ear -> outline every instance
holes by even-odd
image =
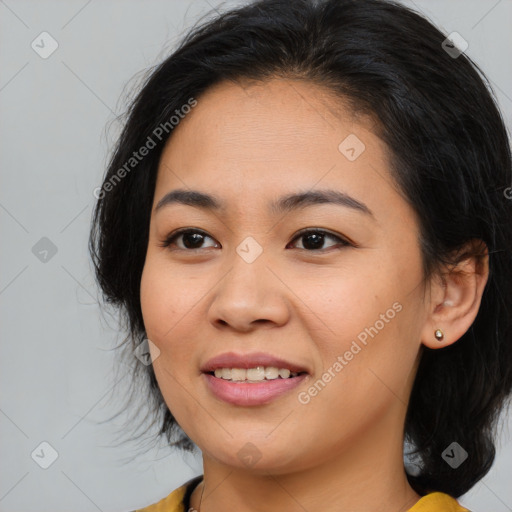
[[[430,300],[428,304],[428,314],[421,335],[421,340],[424,345],[432,349],[442,348],[455,342],[464,335],[476,318],[480,306],[482,295],[489,275],[488,252],[486,244],[480,240],[471,240],[462,249],[453,255],[456,264],[449,267],[444,267],[430,282]],[[435,332],[439,328],[443,334],[443,340],[438,340],[435,336]]]

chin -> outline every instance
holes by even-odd
[[[269,475],[268,473],[276,474],[293,472],[297,470],[299,462],[301,462],[301,453],[296,450],[296,443],[289,442],[284,445],[268,439],[264,439],[267,434],[262,434],[260,441],[256,437],[248,438],[246,435],[243,439],[237,440],[230,439],[228,443],[222,445],[217,447],[211,447],[207,450],[208,454],[222,464],[235,468],[248,471],[255,474]]]

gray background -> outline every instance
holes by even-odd
[[[119,128],[113,122],[126,106],[125,93],[133,88],[135,75],[160,61],[198,17],[215,8],[223,10],[236,2],[166,0],[162,1],[29,1],[0,0],[0,135],[1,157],[0,217],[2,237],[0,288],[1,318],[1,388],[0,419],[1,437],[0,511],[127,511],[156,501],[193,476],[202,473],[200,457],[173,452],[164,446],[143,448],[141,456],[127,462],[137,451],[135,443],[116,446],[116,429],[122,425],[122,417],[107,423],[99,423],[118,410],[119,395],[126,386],[113,371],[114,352],[109,350],[119,339],[115,320],[100,311],[86,247],[95,189],[101,182],[108,154]],[[457,31],[470,43],[467,52],[491,78],[508,125],[512,126],[512,84],[511,51],[512,2],[508,0],[417,1],[413,3],[447,33]],[[460,501],[475,512],[512,512],[510,417],[505,418],[494,469]],[[41,58],[30,45],[44,30],[58,42],[58,49],[46,59]],[[49,469],[43,469],[30,457],[35,448],[41,462],[50,461],[51,449],[37,447],[46,440],[59,455]]]

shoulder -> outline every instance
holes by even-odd
[[[472,512],[461,506],[454,498],[447,494],[439,492],[433,492],[424,496],[411,508],[406,512]]]
[[[195,487],[199,484],[203,477],[204,476],[200,475],[191,479],[173,491],[167,496],[158,502],[143,508],[144,509],[138,509],[133,512],[187,512],[190,496]]]

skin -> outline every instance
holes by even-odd
[[[173,204],[152,213],[147,255],[141,283],[141,304],[158,383],[168,407],[183,429],[203,452],[204,480],[192,494],[191,506],[200,512],[238,511],[406,511],[421,498],[407,483],[403,462],[403,424],[421,347],[440,348],[456,341],[469,327],[476,316],[487,277],[487,262],[464,261],[451,273],[425,283],[422,273],[418,218],[392,181],[386,145],[374,132],[375,123],[368,117],[354,116],[341,100],[322,87],[301,80],[275,79],[254,83],[221,83],[206,91],[190,114],[175,128],[160,161],[153,207],[170,191],[181,187],[214,194],[226,202],[225,210],[213,212],[189,205]],[[233,406],[218,399],[207,389],[199,368],[212,357],[230,350],[239,353],[263,351],[303,365],[311,373],[297,389],[267,404],[256,407]],[[267,203],[287,193],[322,189],[339,190],[366,204],[373,216],[335,204],[318,204],[277,216],[267,212]],[[371,339],[307,404],[299,403],[298,394],[307,390],[344,354],[364,329],[374,325],[397,302],[403,308]],[[182,227],[199,229],[207,234],[198,249],[187,249],[181,236],[168,248],[161,246],[170,233]],[[352,242],[348,246],[326,235],[319,249],[313,250],[307,237],[295,237],[302,228],[322,229]],[[365,150],[352,162],[338,150],[339,143],[353,133],[365,144]],[[248,235],[254,238],[264,251],[253,263],[247,263],[235,250]],[[261,457],[250,466],[237,454],[250,441]],[[434,338],[436,327],[446,333],[441,343]]]

